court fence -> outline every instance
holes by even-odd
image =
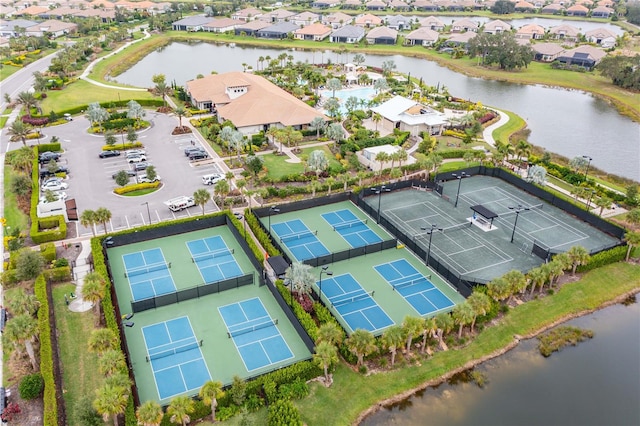
[[[243,286],[254,284],[255,273],[251,273],[245,275],[215,282],[213,283],[201,284],[188,288],[169,293],[131,302],[132,313],[135,313],[189,300]]]
[[[360,247],[352,248],[318,257],[304,260],[302,263],[315,267],[326,265],[335,262],[347,260],[357,257],[382,251],[388,249],[397,247],[397,239],[391,239],[380,242],[370,244]]]

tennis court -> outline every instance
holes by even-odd
[[[189,241],[186,243],[190,253],[192,262],[196,264],[204,282],[208,284],[239,276],[243,274],[242,270],[234,257],[234,250],[229,248],[221,236],[217,236]]]
[[[351,274],[348,273],[340,275],[326,278],[316,283],[318,287],[326,298],[331,308],[343,318],[352,332],[358,329],[364,329],[375,333],[395,323],[376,302],[374,299],[375,291],[367,292]]]
[[[179,318],[153,324],[142,328],[143,337],[147,350],[147,360],[151,365],[158,394],[161,400],[187,392],[199,389],[206,381],[211,380],[210,374],[202,354],[199,343],[195,336],[188,317],[184,316]]]
[[[278,328],[278,321],[270,316],[260,299],[256,297],[219,307],[218,310],[227,328],[227,336],[232,339],[242,359],[247,370],[251,371],[293,358],[293,354]]]
[[[383,241],[375,232],[368,227],[368,219],[359,219],[350,209],[343,209],[335,211],[322,214],[322,217],[332,226],[333,230],[337,232],[353,247],[360,247]]]
[[[297,260],[301,261],[325,255],[330,253],[328,249],[317,239],[317,231],[311,231],[301,219],[295,219],[283,222],[276,223],[271,227],[278,237],[280,242],[284,244]]]
[[[426,315],[432,315],[444,310],[448,310],[456,306],[453,302],[429,281],[429,278],[423,275],[404,259],[394,261],[374,266],[375,270],[392,286],[394,290],[401,294],[421,316]]]
[[[177,290],[169,270],[170,266],[165,260],[162,250],[159,248],[150,249],[126,254],[122,256],[123,262],[125,269],[124,275],[128,280],[133,300],[135,301],[173,292]]]

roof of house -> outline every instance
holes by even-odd
[[[286,34],[293,31],[298,30],[299,26],[293,23],[289,22],[282,22],[257,30],[260,32],[264,32],[277,33]]]
[[[434,41],[439,38],[439,33],[435,31],[428,28],[421,27],[413,31],[406,36],[407,39],[412,40],[421,40]]]
[[[517,33],[522,34],[544,34],[545,32],[545,28],[537,24],[526,24],[519,29],[518,28]]]
[[[235,126],[242,127],[266,124],[279,123],[285,126],[308,124],[316,117],[326,117],[316,110],[264,78],[250,73],[231,72],[217,75],[209,75],[199,79],[187,82],[188,91],[199,102],[210,100],[217,104],[225,104],[217,106],[220,116],[233,122]],[[239,86],[248,86],[248,92],[232,100],[225,93],[227,87],[236,87]]]
[[[18,11],[18,14],[23,15],[27,15],[36,16],[42,13],[50,11],[48,7],[40,6],[36,6],[34,5]]]
[[[264,13],[263,12],[255,8],[245,8],[234,13],[233,15],[235,16],[248,18],[249,17],[255,17],[260,16]]]
[[[363,14],[356,17],[354,22],[357,24],[365,24],[370,23],[376,25],[377,25],[381,24],[383,20],[379,17],[371,14]]]
[[[564,9],[564,6],[563,6],[559,4],[547,4],[549,5],[545,5],[542,9],[542,11],[558,11]]]
[[[207,24],[212,21],[212,18],[201,15],[197,15],[193,16],[189,16],[179,20],[173,22],[172,26],[201,26]]]
[[[41,15],[56,16],[65,16],[76,15],[81,10],[67,6],[61,6],[63,7],[58,7],[47,12],[41,14]]]
[[[445,25],[443,21],[438,18],[433,16],[429,16],[429,17],[424,18],[419,21],[421,26],[425,26],[429,27],[431,26],[444,27]]]
[[[434,110],[415,101],[401,96],[396,96],[376,107],[372,108],[372,111],[376,112],[386,119],[393,122],[403,122],[409,125],[417,125],[422,124],[433,125],[442,124],[448,122],[444,114]]]
[[[579,12],[588,13],[589,9],[586,7],[582,5],[577,4],[566,8],[567,12]]]
[[[561,45],[554,43],[536,43],[531,45],[531,48],[536,52],[545,55],[556,55],[563,52],[565,49]]]
[[[535,6],[527,1],[522,0],[517,2],[516,1],[515,8],[518,9],[535,9]]]
[[[386,3],[380,0],[371,0],[367,2],[366,1],[365,6],[370,7],[386,7],[387,5]]]
[[[331,32],[332,28],[320,23],[315,23],[310,25],[306,26],[295,31],[296,34],[311,35],[322,35]]]
[[[511,25],[501,20],[497,19],[490,22],[486,23],[484,27],[484,31],[490,31],[498,29],[500,29],[504,31],[508,31],[511,30]]]
[[[592,11],[592,13],[596,12],[603,13],[614,13],[614,11],[612,8],[605,6],[596,6]]]
[[[478,23],[467,18],[463,18],[452,23],[452,26],[455,27],[476,28],[480,27]]]
[[[269,18],[286,19],[296,15],[296,13],[294,12],[289,11],[285,9],[278,9],[273,11],[266,14],[264,14],[262,18],[268,17]]]
[[[225,28],[232,27],[240,25],[239,21],[229,18],[218,18],[220,19],[215,19],[211,20],[203,26],[211,28]]]
[[[391,38],[396,39],[398,35],[398,31],[387,27],[376,27],[368,31],[367,38]]]
[[[402,15],[391,15],[386,17],[387,24],[390,25],[398,24],[403,23],[409,23],[413,20],[410,18],[406,17]]]
[[[5,31],[9,30],[13,31],[14,27],[24,28],[28,28],[32,26],[37,24],[37,22],[29,20],[21,19],[17,19],[15,20],[0,20],[0,29],[5,30]]]
[[[561,56],[568,57],[577,57],[579,56],[588,57],[596,61],[600,60],[606,56],[606,52],[600,49],[587,45],[582,45],[578,47],[567,51]]]
[[[596,28],[585,33],[585,37],[588,38],[594,37],[597,38],[616,38],[616,34],[605,28]]]
[[[401,0],[393,0],[389,2],[388,5],[394,8],[400,8],[405,7],[403,8],[409,7],[408,3],[405,2]]]
[[[358,38],[363,36],[365,32],[364,28],[352,25],[346,25],[334,31],[331,35],[333,37],[339,37]]]
[[[401,146],[395,145],[386,144],[384,145],[375,146],[364,148],[363,151],[369,152],[373,154],[377,154],[383,152],[388,154],[392,154],[401,150],[402,148]]]
[[[48,21],[41,22],[26,29],[26,32],[52,32],[50,33],[61,31],[73,29],[77,29],[78,25],[74,23],[65,22],[57,20],[46,20]]]
[[[255,21],[251,21],[244,23],[240,22],[236,28],[236,30],[243,30],[258,31],[260,30],[271,26],[271,24],[267,22],[258,20],[253,20]]]
[[[453,34],[446,40],[451,42],[460,43],[466,43],[473,38],[477,36],[477,33],[473,32],[466,32],[464,33],[459,33]]]
[[[313,22],[318,20],[319,19],[319,15],[311,12],[306,11],[291,17],[290,19],[292,20],[301,21],[299,20]]]
[[[328,15],[324,18],[325,23],[326,22],[337,23],[346,23],[350,22],[354,18],[353,17],[344,13],[340,12],[336,12]]]
[[[552,26],[549,30],[550,33],[555,34],[565,34],[571,36],[577,36],[579,33],[579,29],[571,25],[567,24],[557,26],[553,27]]]

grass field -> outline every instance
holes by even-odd
[[[16,197],[11,188],[11,182],[15,173],[10,165],[4,168],[4,197],[5,201],[4,206],[4,216],[6,220],[6,227],[8,231],[17,227],[22,231],[28,233],[29,221],[29,217],[18,208]]]

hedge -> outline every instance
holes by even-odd
[[[103,145],[102,147],[102,151],[120,150],[124,150],[144,147],[144,145],[140,142],[138,141],[133,143],[129,142],[124,143],[124,145],[121,143],[117,143],[113,145]]]
[[[63,216],[59,215],[42,218],[37,217],[37,206],[39,202],[39,192],[38,153],[39,147],[33,147],[34,153],[34,158],[32,162],[32,188],[30,212],[31,225],[30,232],[30,237],[35,244],[39,244],[66,238],[67,232],[67,226]],[[50,229],[54,227],[58,229],[51,231],[41,231],[41,228]],[[48,144],[51,145],[57,145],[59,150],[60,144]]]
[[[624,261],[627,251],[627,245],[621,245],[608,250],[600,252],[591,256],[589,261],[587,264],[578,266],[579,267],[575,270],[580,273],[589,271],[607,265],[619,262]]]
[[[44,276],[40,275],[35,281],[34,288],[34,293],[40,304],[38,311],[38,325],[40,345],[40,372],[44,380],[44,413],[43,424],[46,426],[56,426],[58,423],[58,413],[55,380],[53,369],[53,353],[51,339],[51,332],[49,314],[49,304],[46,292],[46,282]]]
[[[50,243],[41,244],[40,247],[40,252],[46,262],[50,263],[56,260],[56,248],[54,244],[49,242]]]
[[[135,101],[144,107],[160,107],[164,105],[163,101],[160,99],[135,99]],[[88,105],[86,104],[84,105],[79,105],[62,111],[56,112],[59,115],[63,115],[66,113],[73,115],[82,114],[88,109]],[[108,101],[100,103],[100,106],[106,109],[111,108],[127,108],[128,99],[123,101]]]
[[[38,154],[44,152],[49,152],[47,151],[53,152],[57,152],[61,151],[61,145],[58,141],[54,143],[50,143],[37,145]]]
[[[267,252],[271,256],[278,256],[282,254],[274,247],[272,243],[269,235],[264,231],[260,225],[259,220],[253,213],[251,210],[247,209],[244,216],[247,224],[260,244]],[[261,261],[264,259],[260,258],[259,260]]]
[[[292,309],[293,312],[296,316],[307,333],[313,341],[316,341],[318,334],[318,327],[309,313],[304,310],[298,301],[291,297],[291,293],[284,285],[282,280],[276,280],[276,287],[286,302]]]
[[[160,181],[145,183],[140,183],[128,185],[114,189],[114,192],[119,195],[140,190],[152,188],[156,188],[160,186]]]
[[[61,267],[44,270],[43,273],[47,281],[56,282],[63,282],[71,280],[71,270],[70,266],[63,266]]]

